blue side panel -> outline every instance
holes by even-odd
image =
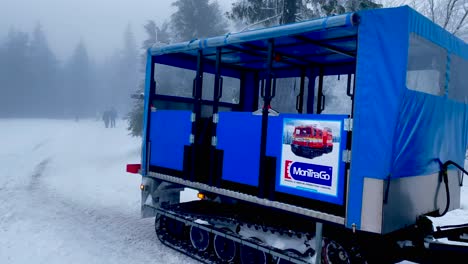
[[[404,99],[399,120],[395,142],[394,161],[392,177],[399,177],[421,175],[425,175],[438,172],[440,169],[439,161],[443,162],[451,160],[459,164],[464,164],[465,153],[467,148],[466,120],[465,120],[467,113],[465,104],[455,102],[446,98],[432,95],[410,90],[407,90]]]
[[[192,127],[191,116],[191,111],[163,110],[158,110],[151,113],[150,133],[149,138],[151,142],[151,146],[150,165],[157,166],[182,171],[183,169],[184,147],[185,146],[190,144],[190,136]]]
[[[344,115],[282,114],[277,117],[270,117],[269,121],[267,145],[267,155],[272,156],[277,158],[276,177],[275,189],[280,192],[316,200],[343,205],[344,187],[345,165],[342,161],[342,153],[346,146],[347,134],[344,130],[344,119],[349,118]],[[298,156],[291,152],[290,140],[292,135],[290,129],[299,124],[305,124],[310,122],[316,124],[330,124],[332,128],[334,137],[339,141],[335,142],[333,151],[312,159]],[[317,169],[326,167],[337,172],[330,173],[331,177],[328,182],[322,182],[311,180],[310,174],[308,178],[302,179],[294,186],[289,186],[281,183],[282,177],[286,177],[285,168],[285,162],[290,164],[301,163],[304,169],[311,169],[315,172],[320,172]],[[330,188],[330,193],[320,192],[325,188]],[[331,194],[335,188],[336,193]]]
[[[151,88],[152,76],[153,76],[152,72],[154,67],[152,57],[149,51],[147,53],[146,71],[145,76],[145,88],[144,95],[145,93],[144,102],[144,112],[143,116],[144,116],[142,136],[142,149],[141,158],[142,156],[141,165],[141,175],[146,176],[148,170],[147,165],[147,150],[148,130],[148,124],[149,120],[148,119],[150,107],[150,100]]]
[[[391,158],[393,150],[393,142],[401,101],[405,88],[406,68],[409,38],[408,25],[408,7],[391,9],[362,11],[361,16],[361,22],[359,27],[354,119],[353,124],[352,156],[349,185],[346,226],[351,227],[353,223],[360,229],[361,213],[364,177],[383,179],[389,175],[391,168]]]
[[[261,116],[253,115],[249,112],[219,112],[219,122],[217,126],[217,148],[224,151],[222,179],[242,184],[253,186],[258,186],[261,128]]]

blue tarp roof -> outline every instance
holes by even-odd
[[[297,23],[236,33],[230,33],[223,36],[201,39],[159,47],[154,45],[149,51],[154,57],[157,63],[172,65],[191,69],[195,69],[193,57],[197,56],[198,51],[202,50],[205,59],[215,61],[216,48],[221,47],[223,67],[256,69],[260,70],[266,68],[266,62],[269,39],[274,39],[275,47],[275,53],[278,59],[274,64],[274,68],[282,68],[301,67],[313,64],[345,63],[354,61],[356,56],[356,40],[358,16],[352,13],[331,17],[318,19]]]

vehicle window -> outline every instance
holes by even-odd
[[[343,114],[350,115],[352,106],[352,100],[347,94],[348,74],[344,75],[332,75],[323,77],[323,89],[322,91],[325,97],[325,107],[321,114]],[[316,77],[315,86],[314,104],[314,108],[313,112],[317,113],[316,109],[318,100],[319,77]],[[353,76],[351,76],[351,82],[353,82]]]
[[[156,84],[156,94],[183,97],[192,98],[193,82],[196,75],[196,71],[176,67],[159,64],[156,64],[155,67],[155,76],[154,76]],[[177,78],[172,77],[177,75]]]
[[[222,91],[222,96],[220,99],[221,102],[236,104],[239,104],[240,96],[240,79],[224,76],[222,76],[222,82],[223,86]],[[213,101],[215,75],[208,73],[204,73],[203,78],[203,86],[202,99]]]
[[[451,55],[450,66],[450,78],[448,90],[448,97],[463,103],[468,103],[468,89],[466,89],[468,81],[467,68],[468,70],[468,61],[454,55]]]
[[[292,78],[282,78],[276,80],[276,93],[275,97],[271,100],[271,107],[276,111],[280,113],[299,113],[296,109],[296,98],[300,93],[300,77],[294,77]],[[307,89],[308,85],[308,78],[306,77],[304,81],[304,92],[303,113],[306,113],[307,109],[307,105],[306,100],[308,93]],[[263,99],[259,95],[259,107],[263,106]]]
[[[156,109],[163,110],[187,110],[192,111],[193,109],[193,104],[189,103],[179,102],[170,101],[160,100],[153,100],[153,105]]]
[[[447,51],[431,42],[413,33],[410,36],[410,43],[409,47],[406,80],[406,85],[408,89],[427,93],[435,95],[445,95],[445,79],[447,56]]]

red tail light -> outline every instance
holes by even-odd
[[[126,171],[129,173],[137,174],[141,168],[141,164],[127,164]]]

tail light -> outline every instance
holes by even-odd
[[[129,173],[138,174],[140,169],[141,169],[141,164],[127,164],[126,171]]]

